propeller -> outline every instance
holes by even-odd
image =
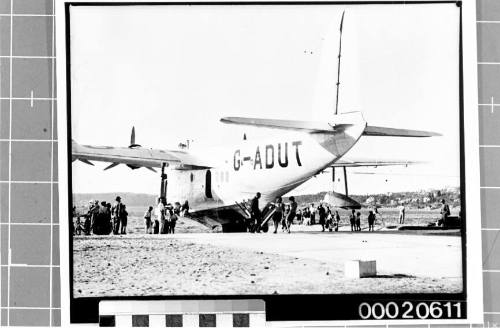
[[[112,168],[120,164],[121,163],[116,163],[116,162],[111,164],[105,168],[103,169],[106,170],[110,169]]]
[[[133,126],[132,128],[130,141],[130,145],[127,147],[132,148],[137,148],[142,146],[140,145],[135,143],[135,127]]]
[[[84,163],[90,165],[94,166],[94,164],[88,160],[83,158],[79,158],[77,159]]]
[[[139,148],[142,146],[140,145],[135,143],[135,128],[133,125],[131,132],[130,141],[130,145],[127,147],[131,149]],[[113,162],[105,168],[103,169],[106,170],[116,167],[121,163]],[[128,167],[134,170],[140,168],[141,166],[130,164],[126,164]],[[144,167],[156,173],[157,171],[151,167]],[[86,160],[85,159],[85,163],[92,165],[94,165],[92,163]]]

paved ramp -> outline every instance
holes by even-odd
[[[402,274],[423,277],[433,277],[437,278],[462,276],[461,255],[461,237],[455,236],[416,235],[402,233],[330,233],[283,233],[275,234],[269,233],[255,234],[243,233],[221,234],[178,234],[170,237],[186,240],[197,243],[202,243],[225,247],[245,249],[260,252],[277,254],[300,258],[306,258],[342,264],[346,261],[359,259],[376,260],[378,273],[387,275]]]

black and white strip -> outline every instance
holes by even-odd
[[[265,318],[265,306],[263,301],[259,300],[239,300],[229,301],[225,300],[209,301],[102,301],[99,306],[100,310],[99,327],[262,327],[266,325]]]

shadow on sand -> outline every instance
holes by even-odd
[[[390,275],[377,275],[369,278],[386,278],[395,279],[412,278],[416,278],[416,276],[404,274],[394,274]]]

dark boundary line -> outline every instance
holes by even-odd
[[[103,300],[180,300],[221,300],[244,299],[263,299],[266,304],[266,321],[359,320],[358,307],[362,302],[370,303],[396,301],[442,301],[461,302],[463,319],[467,319],[466,302],[466,260],[465,163],[464,134],[463,59],[462,28],[462,1],[456,1],[354,1],[324,1],[285,1],[281,2],[277,1],[263,2],[259,1],[237,2],[230,2],[93,2],[65,3],[66,75],[67,109],[67,141],[68,163],[68,222],[72,224],[72,191],[71,98],[70,6],[151,6],[164,5],[177,6],[181,5],[198,6],[264,5],[375,5],[422,4],[456,4],[460,9],[459,28],[459,118],[460,140],[460,174],[461,208],[463,221],[462,236],[462,275],[463,289],[461,293],[444,294],[440,293],[422,294],[340,294],[276,295],[245,295],[153,296],[93,297],[75,298],[73,290],[73,239],[72,232],[68,229],[69,235],[70,323],[99,323],[98,303]]]
[[[461,1],[435,0],[437,1],[408,1],[337,1],[271,1],[267,2],[259,1],[249,1],[235,2],[237,1],[219,2],[210,1],[204,2],[101,2],[97,3],[93,2],[86,2],[66,3],[72,6],[143,6],[158,5],[162,6],[179,5],[197,6],[212,5],[260,5],[321,5],[371,5],[375,4],[380,5],[393,5],[402,4],[406,5],[421,4],[450,4],[454,3],[461,7]]]
[[[463,28],[462,19],[463,9],[461,2],[456,4],[459,6],[459,83],[459,95],[460,99],[459,106],[459,118],[460,132],[459,139],[460,149],[460,181],[461,213],[461,220],[462,226],[461,231],[462,257],[463,294],[465,299],[467,299],[467,260],[466,243],[467,239],[466,232],[467,221],[466,208],[466,183],[465,160],[465,151],[464,109],[464,96],[463,73]]]

